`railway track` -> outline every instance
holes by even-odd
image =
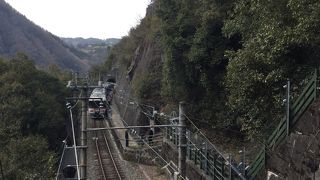
[[[121,169],[119,156],[114,146],[111,141],[110,134],[111,133],[103,131],[99,131],[97,132],[96,132],[94,140],[95,140],[96,152],[96,158],[99,165],[101,174],[100,173],[100,177],[96,177],[103,180],[121,180],[125,179],[124,174]],[[93,125],[98,128],[101,127],[105,127],[106,125],[105,120],[93,120]]]

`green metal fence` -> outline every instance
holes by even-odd
[[[265,166],[265,159],[266,153],[265,146],[263,146],[260,151],[251,165],[249,171],[248,169],[247,176],[249,180],[250,180],[254,179],[257,175]]]
[[[285,139],[289,132],[288,127],[290,128],[294,126],[297,121],[303,114],[311,104],[315,101],[317,94],[317,71],[315,71],[299,97],[294,102],[290,107],[289,112],[290,112],[289,121],[285,116],[281,121],[266,141],[266,145],[263,146],[252,163],[246,175],[249,180],[255,179],[258,174],[261,170],[265,168],[266,158],[266,151],[275,147]],[[209,176],[216,180],[235,180],[240,179],[238,175],[230,167],[229,162],[226,161],[219,152],[216,151],[215,147],[210,146],[206,140],[201,138],[189,131],[187,131],[187,159],[193,162],[195,166],[196,166],[205,172]],[[173,128],[167,128],[167,139],[171,141],[174,145],[178,146],[179,141],[178,128],[171,127]]]
[[[276,128],[271,135],[267,140],[267,148],[272,148],[283,140],[286,136],[287,125],[287,121],[286,117],[282,119]]]
[[[248,180],[255,179],[257,175],[265,166],[266,153],[267,149],[270,149],[275,147],[281,142],[284,140],[287,134],[287,127],[293,127],[297,121],[303,114],[307,109],[316,99],[317,95],[316,90],[317,92],[317,71],[315,71],[307,85],[305,87],[301,94],[293,104],[290,108],[290,111],[289,122],[288,122],[286,117],[281,120],[279,124],[268,139],[267,138],[266,147],[264,145],[262,148],[255,159],[250,166],[250,168],[247,174]],[[286,124],[289,123],[289,126]]]
[[[294,102],[290,111],[290,126],[294,126],[296,122],[302,115],[305,111],[311,104],[311,103],[315,101],[316,97],[317,85],[317,72],[316,70],[313,74],[311,79],[297,100]]]
[[[216,151],[215,147],[211,146],[206,140],[200,137],[195,133],[190,132],[192,131],[187,130],[187,159],[193,163],[197,167],[202,170],[205,174],[209,176],[215,180],[236,180],[240,179],[237,174],[234,170],[232,170],[228,162],[222,156],[219,152]],[[173,144],[178,147],[179,140],[178,129],[179,128],[169,127],[167,129],[167,139],[173,143]]]

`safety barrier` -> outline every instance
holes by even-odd
[[[266,146],[267,147],[263,146],[258,154],[255,159],[250,166],[250,168],[247,174],[247,176],[249,180],[254,179],[261,170],[265,167],[265,163],[266,151],[269,149],[276,147],[279,143],[283,141],[287,135],[287,128],[289,127],[293,127],[297,121],[303,114],[307,109],[316,99],[317,95],[316,90],[317,92],[317,71],[315,71],[312,76],[308,83],[305,87],[301,94],[293,104],[290,108],[289,125],[287,125],[288,122],[286,117],[282,119],[271,135],[267,140],[266,142]]]
[[[211,177],[215,180],[236,180],[240,179],[237,174],[229,165],[230,161],[226,161],[220,153],[216,151],[216,148],[211,145],[208,141],[200,136],[196,133],[192,133],[191,131],[187,130],[186,135],[187,133],[187,159],[191,161],[194,165],[200,169],[207,175]],[[178,148],[179,140],[179,129],[174,127],[167,127],[167,139],[170,141]],[[235,162],[230,162],[233,163]]]

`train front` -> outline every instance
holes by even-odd
[[[89,99],[89,103],[88,105],[89,107],[88,112],[91,118],[94,119],[105,119],[103,118],[107,117],[106,100],[105,88],[95,88],[92,92]]]

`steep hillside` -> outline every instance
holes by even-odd
[[[27,55],[36,62],[36,65],[40,67],[45,67],[51,64],[55,64],[64,69],[71,69],[80,71],[84,71],[88,69],[88,65],[86,61],[81,59],[73,53],[72,53],[70,48],[69,48],[57,37],[28,20],[28,19],[15,10],[8,4],[4,0],[0,0],[0,55],[6,57],[13,57],[17,52],[21,52]]]
[[[284,104],[285,85],[288,79],[291,83],[290,96],[294,99],[300,94],[308,80],[309,75],[319,68],[320,48],[319,32],[320,28],[320,1],[284,0],[280,2],[275,0],[267,1],[253,0],[247,1],[225,0],[205,0],[201,1],[187,0],[154,0],[148,9],[146,16],[139,25],[131,30],[128,36],[123,38],[117,45],[113,47],[105,64],[94,70],[115,72],[117,83],[117,93],[115,99],[121,113],[126,121],[131,125],[144,125],[148,123],[145,112],[155,110],[169,114],[173,109],[177,112],[179,100],[187,102],[186,116],[194,122],[221,151],[231,155],[236,159],[240,159],[239,150],[245,148],[245,158],[250,163],[264,145],[270,135],[285,115]],[[313,158],[308,155],[295,163],[293,169],[290,161],[285,162],[289,167],[280,162],[277,168],[286,172],[300,171],[300,166],[304,169],[300,174],[311,172],[306,166],[319,167],[318,158],[316,163],[308,160]],[[314,133],[296,140],[300,143],[297,148],[307,147],[304,139],[311,139]],[[277,157],[290,159],[288,150]],[[318,127],[317,122],[307,124],[313,127]],[[139,135],[145,134],[141,131],[137,131]],[[307,151],[303,149],[299,153]],[[309,164],[301,166],[305,162]],[[199,133],[197,128],[194,132]],[[291,144],[295,144],[294,139]]]
[[[79,57],[83,59],[87,59],[89,64],[91,65],[95,65],[103,62],[106,58],[111,47],[118,43],[120,39],[113,38],[102,40],[103,39],[90,38],[86,39],[82,38],[60,38],[71,48],[76,50],[75,54]]]
[[[279,4],[274,0],[267,3],[256,0],[245,3],[232,0],[225,1],[209,0],[200,1],[186,0],[154,0],[149,7],[146,17],[142,19],[140,25],[132,29],[128,37],[124,37],[112,50],[105,65],[107,68],[118,67],[123,75],[133,89],[134,96],[143,103],[147,102],[158,105],[159,110],[178,105],[179,100],[189,102],[189,114],[199,126],[206,128],[212,128],[218,131],[236,132],[237,137],[245,137],[249,139],[264,139],[284,115],[282,102],[284,90],[283,86],[289,78],[292,85],[292,95],[296,96],[302,88],[306,78],[319,64],[319,24],[320,2],[316,1],[293,1],[286,0]],[[158,47],[160,55],[144,57],[145,52],[155,50],[154,47]],[[160,66],[152,66],[154,60]],[[152,42],[158,46],[147,46]],[[155,101],[154,97],[158,97]]]

